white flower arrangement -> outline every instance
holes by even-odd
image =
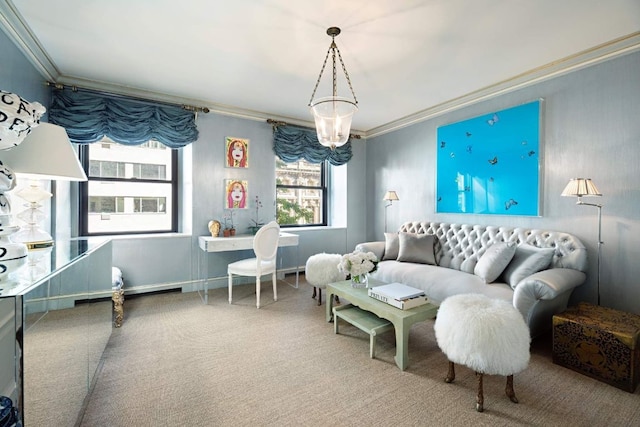
[[[343,255],[341,261],[338,265],[339,272],[353,276],[358,276],[376,271],[377,265],[379,261],[373,252],[366,252],[356,251],[351,253]]]

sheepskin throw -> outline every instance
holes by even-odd
[[[530,356],[529,350],[530,338],[529,330],[520,313],[509,302],[490,298],[481,294],[460,294],[445,299],[440,306],[434,326],[435,334],[438,345],[451,362],[464,365],[482,374],[509,376],[522,371],[527,367]]]

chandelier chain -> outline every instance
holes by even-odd
[[[328,58],[331,51],[331,46],[328,50],[326,55],[319,75],[317,80],[309,102],[309,106],[311,106],[313,100],[318,87],[321,80],[321,78],[325,69]]]
[[[346,67],[342,59],[339,49],[336,48],[339,59],[349,87],[354,98],[355,104],[358,104],[358,102],[348,73],[346,69]],[[335,78],[334,80],[334,86],[335,84]],[[334,64],[334,69],[335,67],[335,62]]]

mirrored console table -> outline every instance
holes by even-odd
[[[102,355],[112,331],[111,279],[112,247],[110,239],[83,239],[57,240],[52,248],[43,251],[30,253],[27,263],[0,282],[0,395],[9,396],[19,411],[25,426],[75,425],[82,415],[85,400],[101,363]]]

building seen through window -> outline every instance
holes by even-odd
[[[287,164],[276,156],[276,216],[278,223],[282,226],[327,225],[326,202],[327,198],[326,171],[326,163],[315,164],[302,160]]]
[[[176,231],[176,220],[174,211],[177,185],[176,176],[177,153],[155,140],[136,146],[129,146],[116,143],[105,137],[102,141],[82,146],[84,162],[88,167],[87,174],[89,181],[81,186],[81,215],[82,231],[84,235],[148,232],[165,232]]]

